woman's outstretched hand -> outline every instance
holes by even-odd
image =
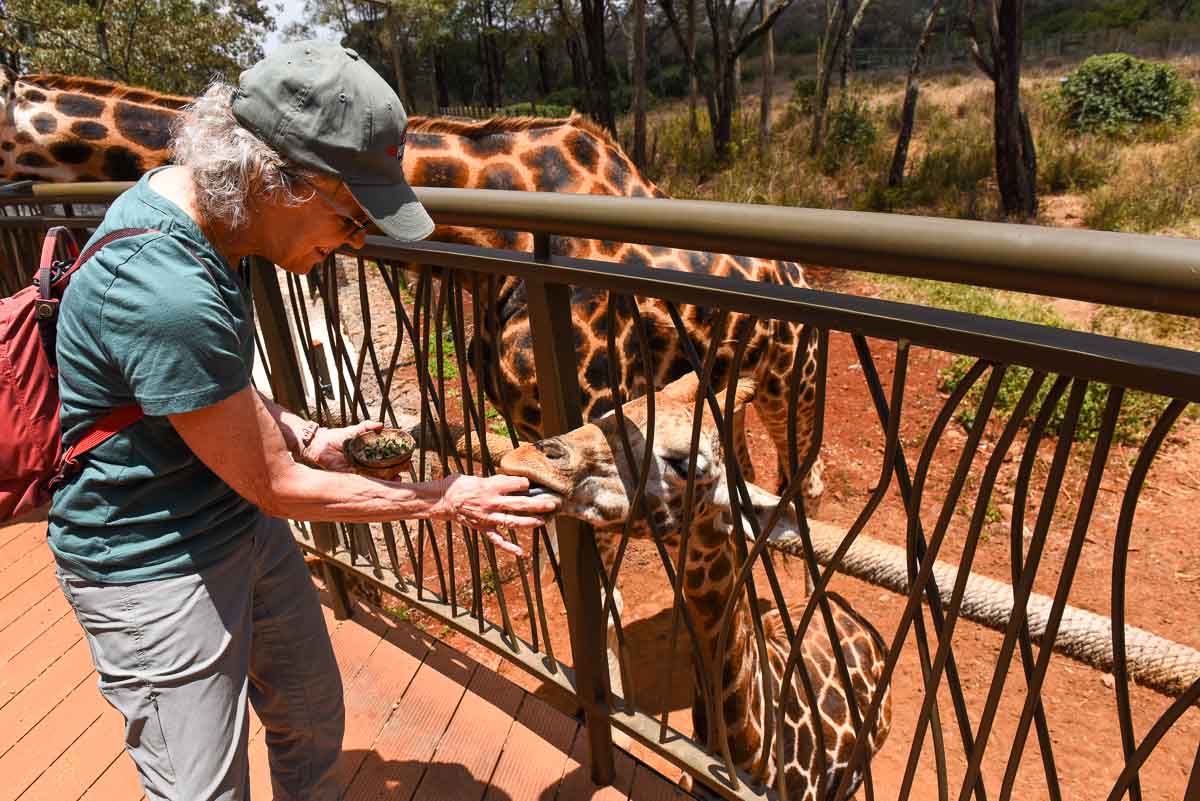
[[[499,475],[484,478],[470,475],[452,475],[435,482],[442,485],[442,497],[431,516],[435,519],[452,521],[485,534],[496,546],[509,553],[519,556],[523,554],[519,546],[507,539],[501,531],[508,529],[531,529],[545,524],[544,517],[556,511],[559,505],[558,499],[550,497],[531,497],[515,494],[528,491],[529,481],[522,477]]]

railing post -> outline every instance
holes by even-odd
[[[614,760],[608,702],[609,682],[599,576],[600,565],[591,527],[573,519],[561,517],[556,520],[564,594],[578,696],[582,706],[589,739],[592,781],[599,785],[611,784],[614,777]],[[582,424],[581,409],[570,311],[570,288],[566,285],[526,280],[542,420],[543,435],[550,436],[567,432]],[[535,237],[535,259],[546,260],[549,256],[549,235],[538,233]]]
[[[256,313],[270,370],[272,392],[277,403],[297,413],[307,409],[295,343],[292,338],[282,296],[275,273],[276,267],[268,261],[256,257],[251,259],[250,275]],[[330,592],[336,619],[348,619],[352,610],[343,572],[324,562],[321,569]],[[314,545],[323,553],[332,554],[337,540],[336,524],[328,522],[313,522],[312,527]]]

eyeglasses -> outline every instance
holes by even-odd
[[[352,240],[374,223],[370,216],[363,220],[345,214],[343,209],[330,197],[311,181],[300,179],[310,187],[313,191],[343,222],[349,228],[349,232],[345,237],[347,241]]]

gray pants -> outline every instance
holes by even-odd
[[[299,551],[284,521],[264,517],[262,524],[223,561],[189,576],[131,584],[98,584],[59,569],[59,582],[87,635],[102,694],[126,719],[126,747],[137,767],[146,796],[152,801],[247,801],[249,794],[247,699],[264,723],[274,794],[279,801],[334,801],[341,796],[335,781],[335,765],[341,749],[344,715],[341,681],[315,590]]]

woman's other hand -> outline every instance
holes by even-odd
[[[518,556],[523,555],[520,547],[506,538],[501,531],[508,529],[531,529],[545,524],[544,517],[558,510],[559,501],[552,497],[530,497],[512,493],[522,493],[530,489],[527,478],[499,475],[484,478],[468,475],[452,475],[438,481],[442,486],[442,498],[432,515],[434,519],[449,520],[483,533],[498,547],[507,552]]]

